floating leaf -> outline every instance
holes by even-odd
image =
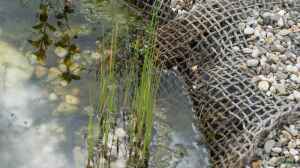
[[[34,54],[37,58],[37,62],[40,64],[44,64],[43,65],[45,64],[46,51],[42,49],[37,50],[39,51],[34,52]]]
[[[48,14],[46,13],[41,13],[39,17],[39,20],[42,22],[47,22],[48,18]]]
[[[69,55],[65,57],[64,61],[64,65],[67,65],[65,66],[70,67],[73,63],[71,59],[71,56]]]
[[[72,44],[69,49],[70,53],[75,54],[80,52],[80,49],[74,44]]]
[[[46,23],[46,25],[51,31],[55,32],[56,30],[56,28],[52,25],[48,23]]]
[[[38,48],[40,47],[40,42],[41,44],[40,40],[35,41],[33,40],[28,40],[28,41],[33,47]]]
[[[48,46],[52,44],[52,40],[50,39],[48,34],[46,33],[44,33],[42,39],[45,45]]]
[[[73,80],[80,80],[81,79],[80,76],[73,74],[69,71],[67,71],[63,73],[62,76],[63,80],[67,81],[69,83]]]
[[[39,30],[43,28],[44,24],[45,23],[40,23],[32,27],[34,29]]]
[[[71,74],[71,78],[74,80],[80,80],[81,78],[79,75]]]
[[[58,13],[55,17],[58,19],[63,19],[64,18],[64,14],[62,13]]]

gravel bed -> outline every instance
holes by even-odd
[[[291,125],[285,125],[280,129],[272,131],[266,139],[264,143],[259,146],[261,147],[257,149],[257,155],[259,159],[253,162],[252,165],[253,168],[261,168],[259,167],[268,168],[300,168],[300,122],[295,123],[297,124]]]
[[[241,53],[248,55],[248,59],[240,66],[243,66],[245,70],[254,74],[253,79],[259,89],[265,92],[269,96],[275,95],[278,96],[285,96],[288,100],[300,102],[300,26],[300,14],[296,11],[288,11],[275,6],[272,11],[264,11],[262,12],[254,10],[252,15],[248,17],[246,21],[240,24],[241,29],[250,42],[250,47],[241,49]]]

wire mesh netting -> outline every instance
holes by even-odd
[[[249,48],[253,47],[253,41],[240,27],[241,22],[245,21],[249,16],[253,15],[253,11],[265,11],[272,10],[275,6],[287,10],[300,11],[300,0],[196,0],[190,10],[178,15],[174,14],[175,10],[171,10],[172,1],[162,1],[160,9],[160,15],[163,22],[160,27],[158,33],[158,46],[160,50],[161,62],[166,68],[174,70],[184,80],[193,103],[193,107],[197,118],[199,127],[204,135],[207,143],[210,149],[210,156],[214,167],[243,167],[252,157],[255,153],[256,148],[259,142],[263,140],[270,130],[278,126],[284,122],[289,118],[297,119],[300,113],[299,102],[291,100],[284,96],[276,95],[268,95],[263,91],[257,87],[257,83],[253,81],[254,72],[249,70],[245,70],[244,64],[252,56],[241,51],[244,48]],[[144,1],[141,6],[149,8],[154,2]]]

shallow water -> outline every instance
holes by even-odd
[[[155,112],[156,116],[155,127],[154,126],[156,132],[153,145],[154,149],[153,154],[158,156],[156,163],[153,167],[160,168],[205,168],[209,166],[207,147],[200,141],[201,135],[195,127],[191,102],[186,94],[183,83],[173,72],[164,72],[161,78],[161,83],[158,101],[158,108]],[[163,163],[161,162],[162,158],[161,153],[163,153],[165,158],[169,158]],[[156,141],[160,139],[160,142]]]
[[[90,73],[81,74],[82,80],[74,81],[69,85],[65,86],[60,83],[49,81],[47,77],[39,78],[35,77],[35,65],[28,53],[32,50],[27,40],[34,36],[31,27],[36,23],[36,10],[40,1],[38,0],[20,2],[22,1],[0,0],[0,7],[0,129],[0,168],[81,168],[85,167],[87,155],[86,146],[86,137],[88,118],[86,110],[89,106],[89,92],[94,81]],[[193,127],[193,117],[190,105],[186,96],[180,91],[172,92],[173,86],[179,90],[182,84],[176,83],[177,79],[171,75],[166,77],[167,83],[162,82],[162,86],[165,90],[158,100],[159,104],[156,111],[155,132],[152,145],[154,152],[152,157],[155,162],[166,162],[167,166],[161,168],[198,168],[207,167],[207,154],[206,147],[198,143],[199,136]],[[85,0],[77,1],[79,7],[70,24],[74,27],[79,27],[86,31],[74,41],[80,46],[84,54],[95,49],[95,41],[100,38],[105,38],[105,34],[111,31],[111,21],[104,15],[90,15],[89,4]],[[123,28],[126,32],[128,20],[132,20],[130,13],[119,4],[120,10],[116,12]],[[162,151],[166,160],[155,160],[158,139],[160,144],[167,144],[168,152]],[[67,105],[64,101],[66,95],[76,96],[81,102],[76,105]],[[49,68],[55,65],[54,53],[49,52]],[[168,135],[159,137],[164,129]],[[163,87],[164,84],[170,86],[168,82],[173,83],[172,87]],[[112,6],[108,6],[105,10],[110,11]],[[90,22],[96,18],[98,22]]]

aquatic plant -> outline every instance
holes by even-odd
[[[33,54],[37,57],[37,61],[41,64],[45,64],[46,54],[46,52],[49,47],[53,42],[54,41],[50,38],[49,33],[52,32],[56,31],[56,28],[48,22],[49,4],[45,3],[41,3],[39,7],[38,17],[39,19],[37,23],[37,24],[32,27],[35,31],[36,30],[39,35],[40,36],[33,40],[28,40],[29,42],[36,50]]]
[[[102,61],[99,65],[98,81],[99,91],[96,108],[97,122],[94,122],[93,115],[90,115],[89,130],[89,155],[91,163],[86,167],[110,167],[111,161],[111,157],[118,157],[123,144],[126,146],[126,154],[123,154],[127,161],[123,166],[139,168],[147,167],[149,155],[149,147],[152,140],[153,118],[153,111],[155,107],[155,103],[156,95],[159,83],[159,75],[158,68],[155,63],[157,54],[156,49],[156,30],[158,22],[157,16],[157,12],[153,10],[153,17],[142,36],[138,36],[137,40],[132,43],[133,53],[127,62],[123,71],[119,75],[116,71],[118,65],[115,58],[116,48],[116,43],[118,38],[116,29],[117,25],[114,29],[111,41],[111,53],[106,61]],[[126,131],[125,141],[121,139],[115,130],[121,127]],[[99,124],[100,128],[96,139],[95,137],[95,123]],[[93,150],[95,146],[99,146],[98,152]],[[123,95],[120,104],[118,95]],[[96,140],[98,144],[90,140]],[[123,80],[118,81],[117,77]],[[123,89],[117,89],[118,86]],[[122,86],[120,81],[123,81]]]
[[[52,1],[42,0],[39,7],[38,16],[38,20],[36,24],[32,27],[35,31],[38,36],[37,38],[28,40],[32,47],[37,50],[33,53],[36,57],[38,63],[42,64],[46,64],[47,51],[49,47],[53,44],[56,49],[56,54],[61,58],[63,63],[66,67],[66,71],[62,73],[61,77],[69,83],[73,80],[79,80],[80,76],[72,71],[76,71],[71,68],[74,64],[72,57],[76,54],[80,52],[79,48],[76,44],[72,42],[78,35],[70,35],[69,17],[74,11],[73,6],[70,1],[64,1],[61,4],[59,0],[55,5]],[[51,17],[55,18],[56,25],[50,23],[49,18]],[[81,71],[83,68],[79,67]]]
[[[133,167],[147,167],[147,163],[149,155],[149,147],[152,139],[153,119],[153,111],[155,106],[155,102],[157,91],[159,84],[159,73],[155,71],[160,69],[155,65],[156,55],[157,57],[156,46],[156,31],[158,23],[157,15],[157,11],[154,9],[151,21],[146,29],[146,35],[143,43],[143,48],[138,48],[141,46],[136,44],[136,53],[141,52],[143,56],[143,62],[139,84],[135,92],[132,107],[133,118],[130,119],[131,122],[130,149],[129,165],[133,165]]]

